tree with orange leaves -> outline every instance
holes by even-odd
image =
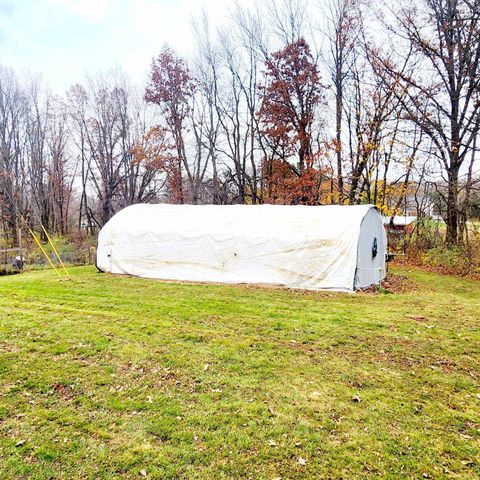
[[[149,129],[143,138],[141,143],[136,144],[131,150],[134,165],[140,165],[148,172],[156,172],[165,174],[167,190],[171,203],[181,203],[181,196],[183,193],[181,186],[181,175],[178,168],[178,158],[172,153],[174,146],[167,141],[167,133],[163,127],[156,125]]]
[[[168,129],[173,138],[176,151],[176,171],[175,175],[178,186],[178,203],[184,203],[185,199],[184,194],[182,170],[185,169],[190,180],[192,176],[188,164],[184,138],[186,127],[185,123],[191,108],[191,102],[196,86],[184,61],[180,58],[169,48],[165,47],[157,58],[153,60],[151,70],[151,80],[146,89],[144,97],[146,102],[155,104],[160,107]]]
[[[308,44],[304,39],[300,38],[283,49],[272,54],[266,63],[266,84],[260,90],[262,101],[258,114],[261,128],[266,139],[277,158],[287,161],[293,156],[297,156],[297,164],[290,167],[296,175],[301,176],[307,165],[308,158],[313,155],[312,128],[316,109],[321,99],[321,87],[319,74]]]

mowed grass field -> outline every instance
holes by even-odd
[[[81,479],[147,478],[170,479],[403,479],[480,478],[480,283],[417,271],[395,270],[412,283],[404,293],[355,294],[315,293],[241,286],[179,284],[101,274],[92,267],[71,268],[73,281],[60,281],[51,270],[0,278],[0,479]]]

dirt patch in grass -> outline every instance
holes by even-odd
[[[411,319],[419,323],[426,323],[432,320],[422,315],[414,314],[407,314],[406,317],[407,318]]]
[[[378,294],[379,293],[390,293],[395,294],[411,292],[416,290],[417,286],[410,280],[405,276],[388,273],[384,280],[378,285],[372,285],[369,287],[358,290],[364,293]]]
[[[57,383],[53,385],[52,384],[52,388],[55,393],[61,397],[68,400],[72,399],[76,396],[71,386],[62,384],[61,383]]]
[[[117,368],[116,379],[121,383],[115,387],[112,387],[112,391],[121,391],[128,388],[143,387],[148,385],[157,389],[163,392],[173,389],[179,389],[193,393],[198,391],[199,386],[195,377],[183,374],[177,370],[155,364],[148,366],[144,364],[140,365],[136,365],[131,362],[125,365],[121,365]]]

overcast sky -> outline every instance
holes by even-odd
[[[123,67],[135,82],[141,82],[147,74],[151,60],[166,42],[184,56],[192,51],[193,36],[191,30],[191,20],[201,15],[202,9],[207,10],[212,26],[223,24],[233,3],[231,0],[0,0],[0,32],[1,64],[13,68],[19,73],[41,73],[46,83],[55,90],[62,91],[74,83],[82,81],[85,73],[118,66]]]

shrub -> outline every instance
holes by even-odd
[[[445,244],[441,246],[432,248],[421,253],[421,257],[422,263],[435,267],[443,268],[445,270],[457,272],[463,274],[467,274],[470,272],[472,264],[470,259],[471,255],[469,249],[464,246],[447,247]]]
[[[454,246],[449,246],[444,243],[444,232],[440,223],[423,222],[416,227],[413,234],[409,240],[407,251],[407,261],[420,265],[433,268],[448,273],[460,275],[467,275],[480,276],[480,231],[472,229],[469,233],[468,242]]]
[[[79,237],[70,239],[66,237],[52,237],[56,249],[62,261],[67,265],[84,265],[94,263],[95,259],[95,251],[96,239],[91,237]],[[27,269],[35,269],[48,267],[49,263],[41,250],[35,243],[31,243],[27,249],[25,254],[26,262]],[[53,264],[58,265],[59,262],[53,249],[50,244],[46,243],[42,245]]]

